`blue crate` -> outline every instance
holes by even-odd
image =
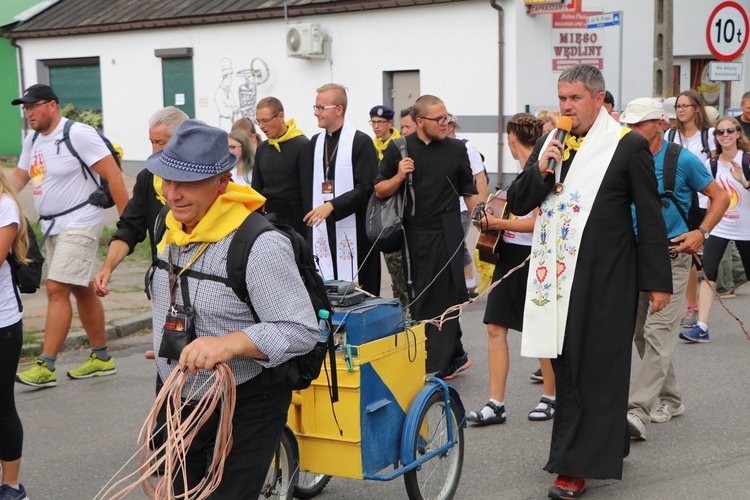
[[[398,333],[404,330],[404,319],[399,299],[370,298],[357,305],[344,308],[336,308],[332,320],[335,330],[345,318],[345,325],[341,328],[346,330],[347,342],[352,345],[360,345]]]

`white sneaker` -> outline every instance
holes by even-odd
[[[631,412],[627,412],[627,421],[630,434],[631,438],[638,440],[646,440],[646,428],[644,422],[635,414]]]
[[[651,422],[658,423],[663,423],[668,422],[672,418],[680,415],[684,413],[685,409],[684,405],[680,404],[680,407],[674,408],[665,403],[661,403],[658,408],[650,413]]]

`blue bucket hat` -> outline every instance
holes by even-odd
[[[146,161],[146,166],[150,172],[167,180],[182,182],[200,181],[231,170],[237,162],[237,157],[229,152],[227,131],[193,120],[184,120],[168,142],[165,149],[150,156]]]

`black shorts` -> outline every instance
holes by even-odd
[[[496,286],[489,294],[484,319],[485,324],[493,324],[520,331],[522,331],[527,279],[529,271],[529,263],[517,270]],[[505,275],[508,271],[521,263],[530,255],[531,246],[518,245],[501,241],[498,247],[499,256],[493,277],[493,283]]]

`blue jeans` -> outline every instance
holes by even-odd
[[[287,417],[287,413],[291,400],[291,389],[284,383],[278,384],[257,390],[252,379],[237,387],[237,398],[233,420],[233,444],[225,464],[221,483],[209,498],[217,500],[257,499],[259,495]],[[219,417],[218,409],[204,425],[188,449],[187,458],[188,483],[191,488],[200,482],[212,457]],[[183,486],[181,474],[177,473],[173,479],[175,494],[181,494]]]

